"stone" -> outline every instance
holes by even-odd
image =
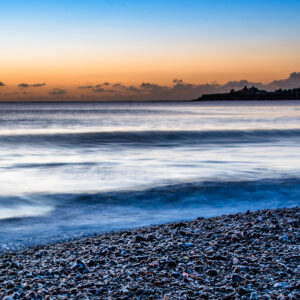
[[[242,278],[239,274],[235,273],[233,273],[232,276],[232,281],[235,282],[239,282],[243,279]]]
[[[260,299],[260,297],[256,292],[252,292],[250,298],[250,300],[255,300]]]
[[[285,288],[289,285],[285,282],[278,282],[274,284],[274,288]]]
[[[207,275],[212,276],[218,276],[218,271],[214,269],[210,269],[207,271]]]
[[[136,235],[135,238],[135,242],[139,243],[140,242],[147,240],[146,239],[144,236],[140,235]]]

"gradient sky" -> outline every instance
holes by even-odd
[[[24,82],[29,83],[46,82],[48,86],[59,88],[69,88],[73,86],[103,82],[121,82],[125,84],[139,84],[144,81],[170,86],[174,78],[180,78],[192,83],[218,82],[223,83],[244,78],[254,81],[267,82],[277,78],[286,78],[291,72],[300,70],[300,0],[270,1],[240,1],[194,0],[178,1],[102,0],[70,1],[65,0],[39,1],[1,1],[0,18],[1,37],[0,54],[0,80],[9,87]]]

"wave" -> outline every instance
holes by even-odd
[[[50,211],[51,206],[55,217],[60,211],[66,216],[66,211],[79,209],[80,214],[87,215],[82,212],[92,212],[95,207],[101,207],[102,210],[108,209],[110,210],[114,207],[133,207],[141,209],[157,208],[159,210],[164,210],[176,207],[178,208],[197,207],[210,207],[215,208],[216,212],[219,208],[224,207],[236,206],[243,207],[261,205],[268,207],[271,206],[300,205],[300,178],[283,178],[279,179],[270,179],[247,181],[215,181],[183,183],[154,187],[141,190],[125,190],[108,192],[90,193],[77,193],[35,194],[17,197],[18,196],[0,196],[0,209],[10,209],[22,207],[38,207]]]
[[[286,202],[290,196],[294,199],[296,195],[300,196],[300,178],[283,178],[281,179],[270,179],[247,181],[211,181],[184,183],[174,184],[150,188],[142,190],[130,190],[107,192],[92,194],[87,193],[83,194],[59,194],[54,197],[59,200],[60,204],[65,203],[92,205],[96,204],[115,205],[127,206],[130,205],[144,207],[150,205],[159,205],[162,207],[177,204],[182,204],[186,205],[188,203],[218,205],[223,203],[230,199],[238,202],[249,201],[261,201],[262,197],[271,200],[273,200],[277,193],[282,196],[288,190],[295,192],[289,196],[285,195]],[[253,199],[254,193],[260,193],[261,197],[258,199]],[[271,198],[270,192],[274,193]]]
[[[16,169],[16,168],[21,169],[42,168],[49,168],[68,167],[82,167],[93,166],[101,164],[102,166],[107,164],[109,163],[101,162],[75,162],[55,162],[51,163],[30,163],[14,164],[10,166],[0,166],[0,169]]]
[[[17,197],[0,197],[0,252],[24,247],[26,245],[33,245],[57,241],[105,231],[109,231],[190,219],[242,212],[261,209],[300,206],[300,178],[283,178],[275,180],[270,179],[253,181],[199,182],[176,184],[139,190],[133,190],[101,193],[59,194],[34,194]]]
[[[46,204],[45,201],[40,201],[43,199],[30,195],[29,197],[25,196],[12,196],[10,197],[0,196],[0,220],[8,220],[16,218],[22,218],[42,216],[47,214],[51,212],[54,207],[50,204]]]
[[[300,129],[262,129],[260,130],[219,130],[197,131],[126,131],[104,132],[98,132],[56,133],[7,135],[0,136],[0,143],[4,143],[33,144],[37,143],[41,145],[46,144],[52,144],[58,146],[78,145],[85,146],[116,144],[124,145],[165,146],[208,143],[254,143],[269,142],[284,139],[296,139],[300,138]]]

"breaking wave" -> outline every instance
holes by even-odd
[[[300,138],[300,129],[264,129],[260,130],[219,130],[197,131],[138,131],[124,132],[120,131],[104,132],[84,132],[68,133],[32,134],[4,135],[0,135],[0,143],[7,143],[29,144],[38,143],[39,145],[46,144],[53,144],[57,146],[61,146],[74,145],[78,146],[104,144],[138,145],[161,146],[166,145],[168,146],[173,145],[211,143],[250,143],[269,142],[284,139],[296,139]]]
[[[90,234],[97,232],[109,231],[174,221],[192,219],[200,216],[205,217],[269,208],[291,207],[300,205],[300,178],[286,178],[285,179],[230,182],[196,182],[155,187],[143,190],[133,190],[113,192],[70,194],[34,194],[23,197],[0,197],[0,238],[1,242],[0,251],[18,248],[33,244],[48,243],[52,241]]]

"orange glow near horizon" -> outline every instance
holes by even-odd
[[[236,80],[246,79],[250,81],[267,83],[275,79],[286,78],[291,72],[300,70],[300,59],[290,56],[285,59],[279,59],[275,56],[253,56],[246,59],[240,56],[220,57],[210,57],[198,55],[201,57],[174,58],[170,57],[151,58],[151,57],[144,58],[113,59],[105,61],[91,59],[91,61],[81,60],[82,61],[68,59],[56,62],[51,60],[34,62],[30,61],[20,62],[1,59],[0,80],[8,85],[16,85],[23,82],[45,82],[49,85],[60,86],[73,86],[91,83],[96,83],[106,81],[115,83],[119,82],[136,85],[146,81],[162,85],[170,85],[175,77],[194,84],[203,84],[213,82],[217,82],[223,84],[229,81]]]

